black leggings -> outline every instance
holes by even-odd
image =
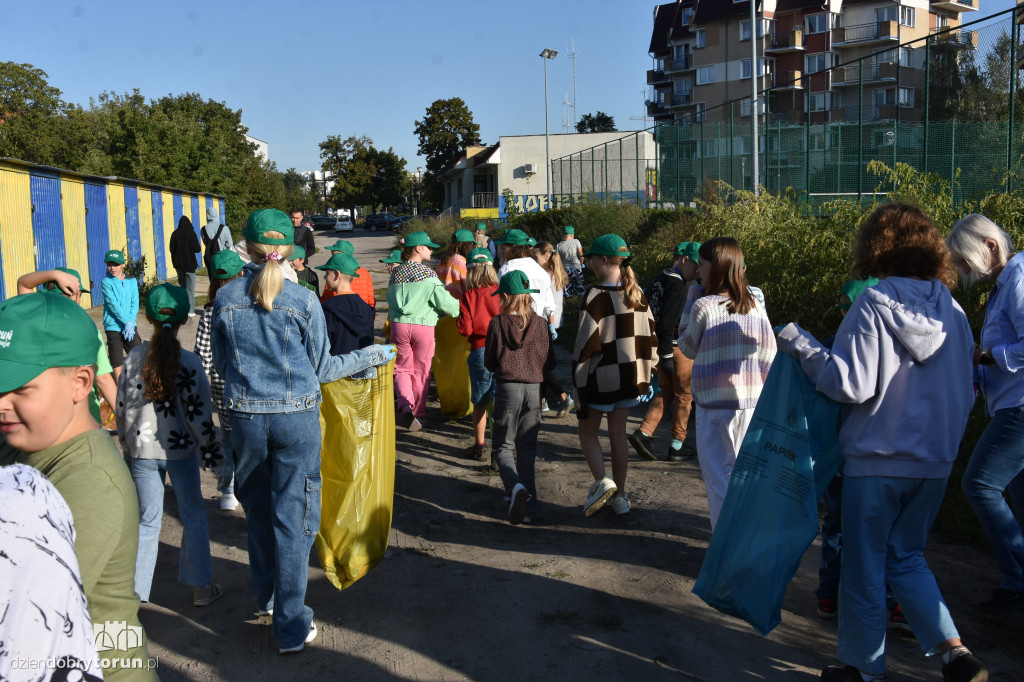
[[[544,370],[544,379],[541,388],[542,397],[546,399],[549,404],[557,403],[561,401],[561,396],[565,392],[555,375],[553,370]]]

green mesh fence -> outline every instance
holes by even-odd
[[[1024,100],[1019,73],[1024,66],[1024,47],[1020,40],[1024,8],[1016,8],[950,29],[935,29],[925,38],[894,46],[814,74],[787,71],[766,76],[773,85],[760,97],[758,173],[759,186],[772,193],[793,192],[813,206],[839,198],[867,201],[889,189],[867,170],[868,163],[877,159],[891,166],[900,162],[940,176],[954,185],[954,202],[974,199],[984,194],[1024,189],[1021,155],[1024,151]],[[552,190],[561,195],[630,201],[663,206],[689,205],[708,182],[723,181],[736,188],[752,189],[751,108],[749,99],[738,100],[627,136],[619,140],[552,161]],[[886,34],[896,35],[895,21],[833,29],[833,42],[873,39]]]

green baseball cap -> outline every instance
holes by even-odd
[[[224,249],[214,254],[211,262],[213,271],[210,275],[216,279],[230,279],[243,269],[244,264],[239,254],[234,249]]]
[[[435,249],[441,246],[432,242],[425,231],[415,231],[407,234],[402,243],[405,247],[426,246]]]
[[[278,209],[259,209],[252,212],[247,219],[243,232],[243,237],[248,241],[264,244],[275,245],[292,245],[294,241],[294,228],[288,215]],[[266,237],[265,232],[275,231],[283,234],[281,238]]]
[[[68,297],[44,293],[32,293],[12,297],[0,304],[0,392],[7,392],[20,388],[48,369],[54,367],[76,367],[95,364],[101,346],[96,326],[83,309]]]
[[[539,293],[538,289],[531,289],[528,276],[524,271],[515,270],[506,273],[501,279],[497,290],[491,296],[495,296],[502,293],[510,295],[527,294]]]
[[[506,231],[500,239],[495,240],[495,243],[499,244],[522,245],[531,245],[531,239],[524,231],[517,229],[511,229]]]
[[[289,262],[298,259],[306,259],[306,253],[304,247],[298,245],[294,245],[291,255],[288,258]]]
[[[701,243],[697,242],[681,242],[675,247],[674,255],[678,257],[683,256],[689,257],[694,263],[699,263],[698,254]]]
[[[487,248],[479,247],[471,250],[468,255],[468,261],[469,265],[477,265],[482,266],[493,262],[493,258],[490,252]]]
[[[109,263],[124,264],[126,261],[125,255],[120,250],[113,249],[106,251],[104,258],[104,263]]]
[[[487,229],[487,224],[484,222],[477,222],[475,227],[476,231],[481,232],[486,232],[488,228]]]
[[[861,280],[850,280],[845,283],[840,292],[840,296],[844,295],[849,299],[850,303],[838,303],[840,310],[849,310],[853,303],[866,288],[879,284],[879,279],[873,277],[869,277]]]
[[[354,255],[354,247],[350,241],[340,239],[326,249],[330,251],[345,253],[349,255]]]
[[[314,269],[323,270],[331,270],[355,277],[359,277],[357,271],[360,266],[356,259],[347,253],[339,252],[333,255],[324,265],[318,266]]]
[[[395,249],[386,257],[378,260],[381,263],[389,264],[396,263],[400,263],[401,261],[402,249]]]
[[[566,225],[568,226],[564,226],[563,230],[564,234],[574,234],[574,227],[570,225]]]
[[[473,231],[463,228],[455,231],[452,238],[452,243],[457,243],[466,242],[475,243],[476,239]]]
[[[62,267],[57,267],[56,270],[67,273],[72,275],[78,279],[79,283],[80,292],[85,293],[91,293],[90,289],[85,288],[82,282],[81,277],[78,271],[70,268]]]
[[[158,322],[180,322],[186,319],[191,309],[188,293],[184,288],[167,283],[151,288],[146,297],[145,307],[147,316]],[[169,314],[159,312],[163,309],[170,309],[174,312]]]
[[[584,256],[599,255],[613,257],[629,257],[631,253],[624,239],[618,235],[609,233],[598,237]]]

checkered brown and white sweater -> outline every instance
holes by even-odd
[[[621,285],[598,285],[587,289],[580,315],[580,324],[574,351],[573,383],[583,404],[610,404],[645,394],[650,386],[653,368],[657,359],[657,340],[654,330],[655,323],[645,298],[635,310],[627,308],[623,299]]]

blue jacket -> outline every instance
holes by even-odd
[[[990,292],[987,303],[984,325],[981,332],[981,348],[990,350],[995,362],[992,366],[978,365],[981,389],[984,394],[988,413],[993,414],[998,410],[1024,405],[1024,322],[1024,253],[1017,253],[1007,262]]]
[[[138,281],[134,278],[126,277],[122,280],[107,274],[101,281],[101,290],[104,298],[103,319],[104,330],[121,332],[129,322],[135,325],[139,309],[139,298]]]
[[[325,321],[320,302],[310,290],[286,280],[270,311],[256,304],[249,294],[250,285],[261,266],[245,264],[243,276],[230,282],[218,291],[212,313],[212,345],[214,365],[225,383],[224,404],[227,410],[242,413],[283,413],[303,411],[316,407],[321,401],[319,385],[361,372],[382,363],[386,355],[380,345],[372,345],[345,355],[331,356]]]

